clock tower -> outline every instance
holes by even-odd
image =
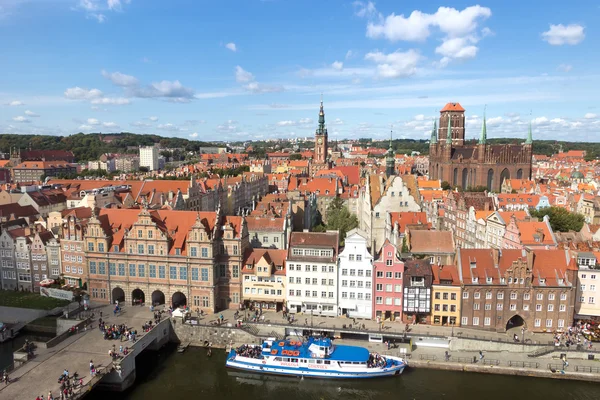
[[[315,142],[314,159],[314,163],[319,164],[326,164],[328,159],[328,136],[327,129],[325,126],[325,117],[322,98],[321,97],[320,109],[319,114],[318,127],[315,133]]]

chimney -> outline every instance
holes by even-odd
[[[501,250],[497,249],[492,249],[492,256],[495,269],[496,268],[498,268],[499,264],[499,260],[501,256]]]

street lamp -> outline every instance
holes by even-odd
[[[313,327],[313,309],[311,309],[311,327]]]

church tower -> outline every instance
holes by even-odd
[[[319,113],[318,127],[315,133],[315,151],[314,160],[316,164],[326,164],[328,157],[328,135],[327,130],[325,126],[325,117],[323,105],[323,100],[321,96],[320,110]]]
[[[448,103],[440,112],[440,118],[438,140],[441,143],[449,144],[453,147],[464,145],[465,133],[465,109],[458,103]],[[451,139],[448,139],[448,131],[450,134]]]
[[[392,131],[390,131],[390,140],[389,147],[386,153],[386,176],[389,177],[395,175],[395,154],[392,145]]]

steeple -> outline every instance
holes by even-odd
[[[386,176],[389,177],[393,175],[395,175],[395,158],[394,151],[392,145],[392,137],[393,131],[391,128],[390,133],[390,139],[388,151],[386,153]]]
[[[323,95],[321,94],[319,117],[318,123],[319,125],[317,133],[318,134],[322,135],[326,133],[325,121],[325,117],[323,103]]]
[[[434,117],[434,123],[433,128],[431,133],[430,144],[437,144],[437,121]]]
[[[452,145],[452,138],[451,115],[452,114],[448,113],[448,120],[447,133],[446,144],[448,145]]]
[[[531,114],[530,112],[530,117],[528,133],[527,140],[526,138],[525,144],[529,144],[530,146],[533,142],[532,137],[532,125],[531,118]]]
[[[480,137],[479,144],[486,144],[487,139],[486,120],[486,109],[484,106],[483,121],[481,135]]]

